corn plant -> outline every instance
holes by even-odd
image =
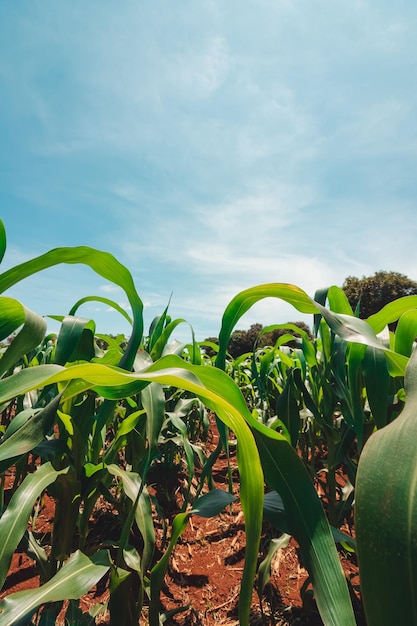
[[[354,317],[343,293],[336,287],[317,295],[314,302],[316,323],[321,339],[315,346],[304,341],[304,350],[298,356],[300,374],[296,377],[296,358],[279,368],[280,384],[276,384],[281,399],[290,388],[291,394],[281,406],[287,443],[297,445],[299,441],[300,409],[307,407],[324,436],[329,452],[328,467],[330,471],[329,490],[329,503],[336,505],[335,490],[332,474],[339,463],[351,459],[346,456],[355,441],[358,453],[353,463],[347,464],[354,483],[358,458],[366,441],[373,429],[382,428],[401,411],[402,385],[404,371],[416,331],[416,316],[412,308],[416,303],[415,297],[403,298],[389,305],[365,322]],[[313,302],[295,286],[277,284],[260,286],[238,294],[226,309],[219,338],[219,349],[216,362],[219,367],[225,367],[227,341],[237,320],[258,300],[265,297],[279,297],[292,303],[298,311],[313,312],[310,306]],[[288,493],[284,476],[278,472],[270,472],[271,457],[263,455],[259,446],[266,480],[282,497],[290,531],[299,541],[305,562],[311,574],[319,608],[323,616],[320,595],[322,591],[314,580],[316,563],[312,563],[310,552],[320,532],[329,535],[329,530],[319,529],[319,523],[308,536],[305,531],[308,526],[302,519],[304,507],[294,508],[294,493]],[[388,340],[377,336],[391,322],[399,319],[396,336],[390,335]],[[259,380],[265,361],[269,367],[273,360],[270,355],[264,357],[255,380]],[[255,437],[260,445],[256,431],[262,430],[261,426],[253,424]],[[328,297],[332,311],[322,305]],[[335,420],[338,408],[342,419]],[[331,554],[330,542],[325,553]],[[265,369],[270,380],[272,371]],[[319,547],[313,555],[321,554]],[[312,501],[317,496],[312,493]],[[336,523],[341,520],[337,515]]]
[[[110,609],[112,620],[129,624],[137,623],[145,593],[150,595],[150,624],[159,624],[159,592],[166,559],[155,570],[152,561],[154,537],[150,502],[146,487],[146,474],[157,448],[165,413],[165,390],[180,388],[200,399],[220,417],[237,435],[240,449],[241,501],[246,518],[248,549],[243,573],[240,612],[242,625],[249,621],[250,593],[255,572],[262,517],[263,478],[254,440],[243,416],[230,402],[232,381],[225,375],[219,382],[217,370],[194,364],[200,360],[194,344],[188,350],[189,360],[172,355],[162,356],[169,336],[177,322],[168,320],[166,313],[154,326],[146,344],[143,338],[142,304],[128,270],[110,255],[88,248],[60,248],[20,265],[0,275],[0,291],[4,292],[22,279],[58,263],[84,263],[125,290],[132,308],[132,333],[124,351],[114,342],[109,342],[111,349],[103,355],[94,339],[94,321],[75,317],[74,313],[85,300],[77,302],[70,315],[63,317],[55,351],[50,362],[16,370],[14,365],[43,340],[45,321],[15,300],[3,296],[0,300],[2,339],[23,326],[0,360],[4,375],[0,383],[1,406],[4,410],[17,399],[38,395],[30,416],[19,412],[13,417],[0,442],[0,459],[2,471],[12,466],[26,453],[35,454],[40,460],[40,469],[33,474],[34,487],[28,491],[24,480],[15,492],[12,513],[5,511],[0,521],[2,533],[11,538],[0,557],[0,571],[4,581],[15,548],[24,535],[34,501],[46,487],[57,500],[51,556],[46,566],[41,556],[38,560],[43,569],[42,585],[38,590],[6,598],[0,605],[2,623],[13,623],[43,604],[78,597],[102,577],[104,571],[110,571]],[[118,513],[123,526],[109,553],[105,545],[93,548],[88,542],[89,517],[99,497],[105,497]],[[86,560],[84,585],[75,585],[74,559]],[[183,524],[185,518],[174,523],[169,552]],[[122,449],[128,463],[122,468],[115,462]],[[209,375],[203,383],[198,376],[201,370]],[[134,596],[131,580],[139,578]],[[2,252],[7,247],[3,229]],[[131,469],[134,461],[142,474]],[[201,511],[198,502],[193,502],[194,510]],[[41,555],[41,546],[35,544],[35,551]],[[19,516],[12,514],[20,509],[25,513]],[[73,552],[74,537],[79,545]],[[59,594],[54,582],[59,582]]]
[[[320,440],[327,449],[327,514],[336,527],[342,519],[334,478],[338,465],[345,463],[358,490],[357,532],[360,563],[364,573],[364,597],[370,621],[375,612],[376,585],[369,581],[377,559],[366,546],[373,518],[367,507],[368,480],[376,465],[376,443],[412,420],[414,368],[409,369],[404,390],[403,379],[416,332],[416,297],[401,298],[365,321],[356,318],[340,290],[333,288],[317,293],[314,300],[296,286],[281,283],[261,285],[237,294],[224,311],[215,360],[205,358],[194,338],[186,345],[170,340],[174,329],[185,320],[171,320],[167,309],[153,321],[146,337],[143,332],[143,306],[129,271],[111,255],[86,247],[56,249],[0,274],[0,294],[35,273],[60,263],[82,263],[125,290],[133,312],[131,317],[113,301],[94,296],[78,300],[67,315],[55,316],[61,325],[58,337],[46,336],[46,322],[15,299],[0,295],[0,342],[15,334],[12,343],[3,345],[0,363],[0,407],[6,419],[0,432],[0,474],[12,467],[17,468],[13,497],[0,518],[0,535],[7,538],[0,550],[0,579],[4,582],[14,550],[22,539],[37,562],[41,576],[40,589],[8,595],[0,604],[1,624],[13,624],[29,618],[44,605],[45,620],[53,620],[63,600],[72,599],[67,610],[76,615],[76,600],[106,574],[109,578],[111,623],[137,624],[144,604],[148,605],[150,626],[158,626],[161,619],[160,591],[172,551],[192,515],[214,515],[231,502],[231,496],[214,489],[201,496],[206,479],[211,488],[210,471],[222,445],[227,449],[227,429],[236,434],[241,504],[245,516],[246,552],[239,604],[239,618],[242,626],[248,625],[263,515],[282,502],[285,530],[296,537],[312,582],[319,611],[326,626],[355,625],[348,589],[340,564],[331,527],[313,482],[315,472],[310,453]],[[275,344],[235,361],[227,359],[228,338],[239,319],[255,302],[266,297],[278,297],[292,304],[297,311],[315,315],[316,338],[312,340],[302,333],[298,347],[287,348],[284,343],[294,339],[293,328]],[[163,557],[156,563],[152,503],[148,489],[149,471],[155,463],[175,459],[185,459],[188,482],[182,511],[173,519]],[[90,300],[103,301],[128,319],[133,328],[129,339],[96,335],[94,321],[77,316],[81,305]],[[56,499],[50,556],[26,528],[36,500],[46,490]],[[98,544],[90,541],[91,514],[103,499],[111,509],[117,532]],[[207,430],[207,409],[216,413],[221,437],[219,447],[206,460],[199,445]],[[262,594],[275,545],[259,573],[258,590]],[[414,462],[411,452],[403,481],[411,493]],[[203,467],[195,498],[190,490],[197,462]],[[0,259],[7,249],[4,228],[0,221]],[[399,320],[395,334],[384,331],[388,323]],[[380,512],[383,491],[370,508]],[[264,502],[264,484],[271,490]],[[406,535],[413,541],[411,526]]]

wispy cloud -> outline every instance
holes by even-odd
[[[5,263],[19,262],[56,245],[89,245],[111,251],[131,269],[149,317],[165,308],[172,291],[172,314],[189,320],[202,335],[217,333],[224,307],[239,290],[267,281],[292,282],[313,295],[316,288],[341,283],[348,274],[361,275],[381,269],[395,269],[416,278],[414,208],[416,193],[417,90],[413,81],[417,6],[412,0],[401,3],[342,0],[338,2],[253,0],[243,3],[207,0],[177,4],[125,2],[119,7],[94,1],[83,7],[46,0],[46,5],[32,4],[22,12],[5,3],[0,6],[0,34],[4,43],[0,71],[4,87],[0,107],[2,205],[6,207],[11,244]],[[82,268],[71,267],[60,282],[53,273],[15,292],[42,308],[42,292],[55,312],[65,311],[81,296],[101,292],[123,302],[123,296]],[[251,319],[267,323],[292,316],[282,304],[261,303]]]

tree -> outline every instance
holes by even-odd
[[[256,323],[251,325],[247,331],[239,330],[234,331],[231,335],[228,346],[228,350],[234,359],[244,354],[253,351],[254,345],[263,327],[262,324]]]
[[[236,330],[231,334],[228,346],[228,351],[233,358],[237,358],[243,354],[252,352],[256,341],[263,328],[262,324],[256,323],[251,325],[248,330]],[[279,329],[275,329],[261,336],[257,344],[258,348],[270,345],[274,345],[279,337],[288,332],[297,336],[297,333],[291,330]],[[310,329],[303,321],[291,322],[301,329],[307,332],[310,338],[312,337]],[[216,353],[208,346],[204,346],[205,353],[212,356]],[[205,341],[218,344],[218,339],[213,337],[209,337]],[[295,342],[291,342],[287,345],[294,346]]]
[[[374,275],[367,277],[364,276],[360,279],[353,276],[346,277],[342,287],[354,312],[358,306],[359,318],[365,319],[377,312],[387,304],[400,297],[411,295],[417,295],[417,283],[401,273],[381,271],[377,271]]]

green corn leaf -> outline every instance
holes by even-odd
[[[147,437],[149,444],[149,453],[148,464],[149,466],[158,448],[158,440],[165,417],[165,396],[162,386],[155,383],[150,383],[142,392],[141,397],[142,403],[147,415],[146,430]]]
[[[394,624],[417,624],[417,449],[415,444],[417,437],[417,352],[414,351],[407,367],[405,380],[406,402],[403,411],[394,421],[371,436],[365,446],[360,459],[356,483],[355,504],[355,523],[361,579],[361,587],[368,626],[390,626]]]
[[[327,288],[323,288],[316,291],[314,295],[314,301],[322,306],[325,306],[329,289],[327,286]],[[315,336],[319,336],[319,331],[322,324],[322,320],[321,315],[318,311],[314,315],[314,332]]]
[[[388,304],[378,312],[372,315],[365,321],[374,329],[375,333],[379,333],[389,324],[396,321],[405,313],[409,310],[417,308],[417,295],[412,295],[399,298]]]
[[[140,409],[142,410],[135,411],[131,413],[120,422],[117,429],[115,436],[115,441],[120,439],[134,430],[140,419],[145,413],[144,409]]]
[[[340,313],[334,313],[322,306],[317,304],[323,317],[330,327],[333,332],[346,341],[368,345],[373,345],[380,348],[381,344],[378,339],[372,327],[363,320],[352,316]]]
[[[228,342],[232,331],[238,321],[254,304],[263,299],[269,297],[274,297],[279,298],[290,303],[299,311],[303,313],[317,313],[317,309],[312,299],[301,289],[295,285],[280,283],[271,283],[254,287],[241,292],[234,297],[227,307],[223,315],[221,329],[219,335],[219,349],[216,361],[216,366],[224,370]]]
[[[294,392],[294,372],[297,370],[291,369],[286,377],[284,387],[278,398],[276,405],[278,418],[282,421],[290,435],[292,445],[295,448],[297,444],[300,430],[300,416],[299,407]]]
[[[220,489],[213,489],[195,500],[193,504],[192,513],[201,517],[208,518],[216,516],[227,506],[236,500],[236,497],[231,494],[227,491]]]
[[[353,343],[349,346],[347,362],[348,370],[348,386],[346,392],[346,400],[350,407],[349,426],[353,428],[358,439],[360,449],[362,448],[363,440],[363,430],[365,421],[362,377],[362,363],[367,349],[366,345],[359,343]]]
[[[136,473],[123,470],[116,465],[107,465],[107,470],[113,475],[121,479],[124,491],[128,497],[134,504],[137,502],[135,513],[135,519],[144,542],[144,548],[142,558],[143,571],[147,571],[152,559],[154,550],[155,542],[154,528],[153,526],[151,504],[148,492],[144,486],[142,478]]]
[[[186,323],[186,320],[182,319],[176,319],[169,323],[161,330],[160,334],[153,345],[151,350],[150,355],[153,361],[155,361],[162,356],[165,348],[172,333],[178,325],[182,323]]]
[[[75,303],[67,315],[71,316],[75,316],[77,310],[84,304],[88,302],[99,302],[106,305],[120,313],[132,326],[133,322],[132,319],[125,309],[118,304],[114,301],[110,299],[100,296],[89,296],[82,298]]]
[[[5,229],[3,221],[0,218],[0,264],[3,259],[6,250],[7,244],[6,232]]]
[[[93,343],[95,328],[95,324],[92,320],[71,316],[65,316],[62,321],[57,341],[54,362],[63,366],[67,362],[81,360],[91,360],[95,355]]]
[[[346,341],[359,344],[367,345],[385,352],[387,358],[389,371],[391,376],[403,376],[408,362],[408,358],[385,347],[384,342],[376,336],[374,328],[369,325],[366,321],[349,315],[341,314],[337,314],[316,303],[323,317],[333,332]]]
[[[288,525],[288,521],[286,515],[283,501],[280,495],[275,491],[271,491],[265,494],[263,510],[264,518],[273,526],[284,534],[291,534],[291,531]]]
[[[170,323],[170,317],[166,314],[168,313],[169,303],[162,314],[154,318],[150,326],[149,333],[148,344],[148,348],[149,352],[151,352],[156,342],[160,337],[166,325]]]
[[[410,309],[401,315],[395,333],[395,351],[408,357],[412,354],[413,345],[417,336],[417,309]]]
[[[284,504],[288,525],[301,548],[304,564],[310,574],[319,611],[325,626],[355,626],[355,621],[346,582],[328,522],[317,494],[302,462],[293,448],[276,433],[253,420],[253,427],[267,483],[281,495]]]
[[[388,397],[390,390],[390,378],[388,370],[386,357],[383,352],[372,347],[367,347],[365,353],[363,361],[363,372],[368,401],[371,409],[372,415],[378,428],[381,428],[386,425],[388,404]]]
[[[0,297],[0,341],[11,335],[16,329],[24,323],[25,319],[25,314],[23,305],[16,300],[6,297]]]
[[[119,567],[110,569],[109,588],[110,596],[108,604],[108,608],[110,612],[110,624],[128,626],[138,626],[142,604],[143,592],[143,587],[141,586],[138,593],[136,589],[133,589],[131,572],[126,571]]]
[[[70,248],[56,248],[40,256],[13,267],[0,275],[0,294],[22,280],[38,272],[62,263],[71,264],[84,264],[90,267],[99,275],[120,287],[125,291],[132,309],[134,321],[131,337],[127,348],[119,366],[128,370],[132,367],[136,353],[143,335],[143,304],[137,293],[132,277],[128,269],[118,261],[113,255],[85,246]]]
[[[21,546],[28,556],[36,561],[37,570],[39,573],[41,583],[46,582],[50,577],[51,564],[48,558],[48,556],[45,550],[35,538],[33,534],[30,530],[27,530],[24,535],[20,543]]]
[[[3,471],[14,463],[16,458],[31,451],[40,443],[51,428],[54,422],[60,401],[60,395],[58,395],[43,409],[32,414],[16,429],[14,422],[17,418],[20,424],[19,414],[14,418],[0,443],[0,469]],[[25,418],[28,413],[24,412]],[[9,464],[5,463],[9,460]],[[34,370],[37,368],[30,368]]]
[[[57,602],[69,599],[77,599],[90,590],[109,570],[110,563],[107,551],[99,551],[90,558],[78,550],[70,558],[52,579],[37,589],[20,591],[10,595],[0,602],[0,619],[2,626],[11,626],[26,616],[30,616],[37,607],[48,602]]]
[[[134,395],[150,382],[156,382],[164,385],[178,387],[191,392],[196,395],[210,408],[214,410],[227,427],[234,431],[238,442],[238,464],[241,481],[241,499],[246,525],[247,543],[245,563],[242,580],[239,609],[243,626],[248,623],[251,604],[251,593],[255,572],[262,522],[263,476],[256,445],[251,432],[246,423],[245,418],[249,414],[242,396],[236,384],[223,372],[218,369],[192,365],[175,356],[166,356],[142,372],[128,372],[115,368],[93,363],[76,365],[65,368],[55,365],[46,365],[22,371],[11,377],[0,381],[0,402],[6,397],[10,398],[38,387],[58,382],[64,382],[79,378],[87,382],[100,393],[118,397]],[[236,398],[240,398],[240,406],[236,404]]]
[[[35,472],[27,476],[12,497],[7,508],[0,519],[0,589],[5,581],[13,553],[25,533],[30,515],[31,515],[34,503],[36,499],[48,485],[55,481],[59,474],[67,472],[68,468],[58,471],[55,470],[50,463],[45,463]],[[3,625],[3,617],[0,616],[0,621]]]
[[[264,590],[270,579],[272,562],[275,555],[278,550],[287,547],[291,538],[291,536],[287,534],[282,534],[279,538],[275,538],[270,541],[268,552],[266,556],[261,563],[258,570],[257,591],[261,601]]]
[[[352,316],[353,312],[346,295],[344,291],[340,288],[336,286],[331,286],[327,293],[327,297],[331,311],[337,313],[344,314]]]
[[[45,335],[46,327],[46,323],[44,319],[27,308],[16,300],[6,297],[0,297],[0,339],[4,339],[13,333],[23,324],[23,326],[7,349],[0,360],[0,376],[4,374],[10,368],[18,362],[21,357],[39,345]]]

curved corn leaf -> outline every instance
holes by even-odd
[[[107,551],[99,551],[91,557],[88,557],[80,551],[76,551],[53,578],[39,588],[35,589],[20,591],[10,595],[0,602],[0,619],[2,626],[11,626],[26,616],[30,616],[38,606],[48,602],[57,602],[69,599],[77,599],[86,593],[106,574],[110,567],[109,557]]]
[[[361,456],[357,475],[355,499],[355,524],[357,539],[357,549],[360,567],[362,594],[368,626],[386,626],[394,624],[417,624],[417,451],[416,447],[417,431],[417,352],[414,351],[407,367],[405,380],[406,402],[403,411],[394,421],[371,436],[365,446]]]
[[[295,333],[303,338],[308,339],[308,333],[304,330],[293,323],[287,322],[288,323],[274,324],[270,325],[262,328],[259,334],[258,338],[265,334],[278,329],[286,329],[291,330]]]
[[[283,436],[256,421],[247,409],[243,396],[236,385],[225,385],[229,378],[216,368],[203,367],[199,372],[199,378],[205,385],[209,376],[219,392],[228,397],[229,402],[243,415],[251,427],[259,450],[267,483],[282,496],[291,528],[302,549],[305,562],[313,581],[317,602],[321,616],[326,626],[353,626],[355,622],[347,586],[334,543],[331,531],[319,499],[304,465],[296,452]],[[252,546],[250,533],[247,537],[247,551]],[[249,464],[248,472],[252,471]]]
[[[70,248],[66,247],[56,248],[40,256],[13,267],[0,275],[0,294],[22,280],[38,272],[62,263],[71,264],[84,264],[89,266],[99,275],[120,287],[125,291],[132,309],[134,322],[131,336],[128,346],[120,363],[120,367],[130,370],[133,365],[134,359],[143,334],[143,304],[137,292],[131,275],[128,269],[117,260],[112,254],[84,246]]]
[[[99,302],[108,306],[112,308],[121,314],[132,326],[133,320],[124,308],[114,301],[110,299],[100,296],[87,296],[82,298],[75,303],[67,315],[71,316],[75,316],[76,312],[80,306],[87,302]]]
[[[403,376],[408,362],[408,358],[387,348],[382,341],[377,337],[373,328],[364,320],[349,315],[341,314],[337,314],[316,303],[323,317],[333,332],[347,342],[355,343],[370,346],[379,350],[383,350],[387,358],[389,371],[392,376]]]
[[[239,319],[257,302],[268,297],[274,297],[279,298],[291,304],[299,311],[303,313],[317,313],[317,309],[312,299],[301,289],[294,285],[282,283],[271,283],[258,286],[242,291],[233,298],[227,307],[223,315],[221,329],[219,335],[219,350],[216,359],[216,366],[224,370],[228,342],[232,331]]]
[[[335,286],[331,286],[327,292],[327,297],[331,311],[336,312],[334,313],[344,314],[352,316],[353,312],[351,306],[345,293],[340,287]]]
[[[417,295],[412,295],[406,296],[397,299],[383,307],[380,311],[367,318],[367,323],[374,329],[375,333],[379,333],[389,324],[396,321],[405,313],[409,310],[417,308]]]
[[[398,323],[395,334],[395,351],[409,357],[411,354],[413,349],[413,345],[417,336],[417,309],[410,309],[401,316]]]
[[[256,303],[265,297],[276,297],[284,300],[291,304],[300,312],[315,314],[315,323],[318,330],[320,315],[324,318],[332,331],[346,341],[368,345],[384,351],[387,357],[391,376],[403,376],[408,359],[404,356],[387,349],[377,337],[375,329],[366,322],[349,314],[335,313],[324,307],[320,302],[324,303],[329,293],[336,307],[348,311],[347,305],[344,299],[340,294],[338,288],[334,287],[317,292],[315,296],[319,301],[313,300],[302,290],[294,285],[279,283],[272,283],[251,288],[241,292],[234,297],[227,307],[223,315],[221,329],[219,335],[219,348],[215,363],[220,369],[225,369],[225,363],[227,348],[231,333],[238,320]],[[410,299],[407,307],[404,303],[402,312],[412,307]],[[407,298],[417,298],[417,296],[407,296]],[[378,332],[383,328],[378,325]]]
[[[3,259],[6,250],[7,244],[6,232],[5,229],[3,221],[0,218],[0,264]]]
[[[25,322],[25,314],[23,305],[21,303],[14,299],[6,297],[0,297],[0,341],[8,337],[20,326]]]
[[[117,368],[91,363],[70,366],[66,368],[56,365],[46,365],[19,372],[13,376],[0,381],[0,398],[13,397],[37,387],[79,378],[88,383],[103,395],[120,398],[135,394],[149,383],[154,382],[164,385],[178,387],[191,392],[198,396],[209,408],[213,409],[223,422],[235,433],[238,443],[238,464],[241,482],[241,501],[246,523],[247,544],[239,607],[242,625],[248,623],[251,604],[251,591],[255,574],[262,522],[263,474],[254,438],[245,420],[249,413],[239,390],[233,381],[223,372],[218,369],[192,365],[173,355],[164,357],[144,371],[138,372],[127,372]],[[240,396],[240,404],[235,403]]]
[[[271,567],[273,559],[278,549],[284,548],[288,546],[291,536],[284,533],[279,538],[275,538],[270,541],[268,552],[266,556],[260,564],[258,569],[257,590],[260,599],[261,601],[264,590],[270,579],[271,573]]]
[[[236,501],[236,497],[227,491],[220,489],[213,489],[195,500],[193,504],[192,511],[193,514],[201,517],[208,518],[216,516],[227,506]]]
[[[16,457],[20,456],[31,451],[40,443],[51,428],[55,419],[61,396],[57,395],[43,410],[33,412],[17,429],[15,425],[15,420],[21,421],[19,413],[12,421],[0,443],[0,470],[4,471],[16,461]]]
[[[137,473],[124,471],[116,465],[107,465],[109,473],[121,479],[124,491],[133,504],[137,503],[135,511],[135,519],[144,543],[142,558],[143,571],[147,571],[152,559],[155,545],[155,539],[150,498],[141,478]]]
[[[180,318],[172,321],[167,324],[163,329],[153,345],[151,350],[150,355],[153,361],[155,361],[162,356],[165,348],[167,344],[168,340],[172,333],[179,324],[183,323],[187,323],[185,319]]]
[[[16,300],[6,297],[0,297],[0,339],[4,339],[15,331],[23,324],[23,326],[5,352],[0,360],[0,376],[4,374],[7,370],[18,362],[21,357],[39,345],[45,335],[46,329],[46,323],[44,319],[27,308],[22,304]]]
[[[95,355],[93,344],[95,325],[94,321],[82,318],[71,316],[64,316],[62,320],[55,351],[54,362],[63,366],[67,362],[81,360],[91,360]]]
[[[7,508],[0,519],[0,534],[1,538],[0,547],[0,588],[3,586],[11,561],[13,553],[25,533],[35,500],[47,486],[54,482],[59,474],[67,472],[68,468],[57,472],[49,462],[40,466],[37,471],[27,476],[12,497]],[[3,617],[0,617],[0,621],[3,625]]]
[[[390,389],[390,378],[387,365],[387,360],[384,353],[380,350],[367,346],[365,353],[362,368],[368,401],[371,409],[372,415],[378,428],[381,428],[386,425],[388,405],[388,397]]]

